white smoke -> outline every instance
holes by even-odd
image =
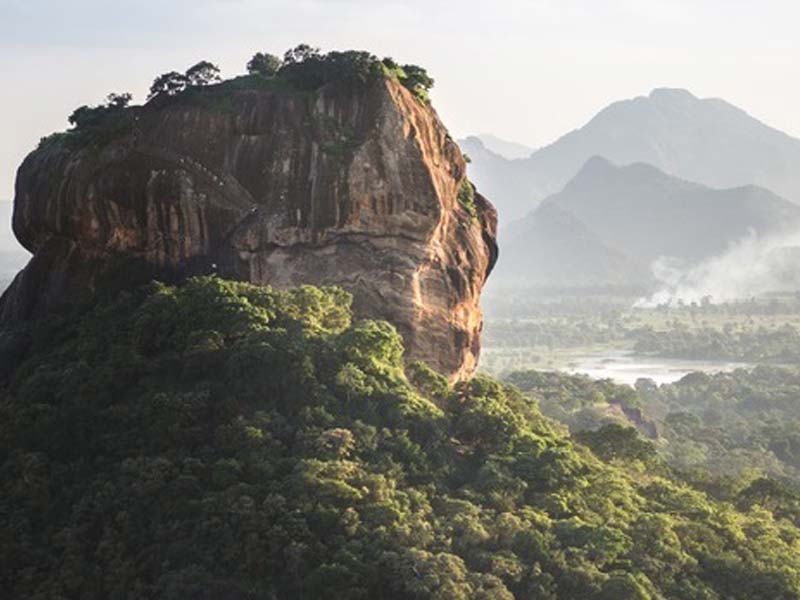
[[[752,298],[770,292],[792,292],[800,290],[800,231],[791,234],[759,236],[752,230],[747,236],[729,246],[725,252],[695,265],[685,266],[675,259],[663,257],[655,261],[652,266],[653,274],[663,287],[648,298],[642,298],[635,304],[639,307],[653,307],[664,304],[687,303],[707,301],[714,303],[726,302]]]

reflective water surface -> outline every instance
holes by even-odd
[[[690,372],[700,371],[709,373],[724,372],[751,366],[745,363],[703,360],[674,359],[637,355],[630,351],[608,349],[575,356],[563,370],[570,373],[586,374],[593,378],[609,378],[617,382],[632,385],[640,378],[650,378],[658,384],[675,382]]]

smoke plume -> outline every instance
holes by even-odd
[[[635,305],[642,307],[652,307],[664,304],[686,303],[708,301],[716,303],[747,299],[771,292],[787,292],[800,290],[800,231],[782,235],[760,236],[751,231],[747,236],[731,244],[725,252],[695,265],[685,265],[675,259],[663,257],[655,261],[652,266],[654,276],[661,284],[660,289],[650,297],[640,299]]]

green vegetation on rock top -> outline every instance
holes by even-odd
[[[201,92],[210,89],[222,92],[245,89],[269,89],[303,93],[313,92],[326,85],[333,84],[353,86],[362,85],[377,77],[389,77],[397,80],[421,102],[429,103],[428,93],[435,83],[424,68],[414,65],[399,65],[389,57],[381,59],[365,51],[333,51],[325,53],[304,43],[286,51],[282,59],[267,53],[257,52],[247,64],[247,74],[223,80],[218,66],[208,61],[200,61],[182,73],[173,71],[160,75],[153,81],[147,97],[148,101],[163,102],[170,98],[188,99],[225,112],[232,112],[231,104],[221,97],[207,98]],[[39,149],[63,143],[84,146],[88,144],[100,145],[117,133],[132,126],[136,112],[140,107],[129,105],[133,97],[130,93],[111,93],[103,104],[78,107],[68,118],[73,129],[48,135],[40,140]]]
[[[300,288],[283,292],[205,277],[177,287],[153,284],[78,316],[51,319],[30,331],[30,351],[0,394],[0,514],[2,518],[0,596],[12,598],[157,598],[518,599],[646,600],[655,598],[773,600],[800,598],[800,530],[772,506],[782,490],[759,483],[738,506],[714,500],[671,475],[642,441],[618,429],[607,432],[632,453],[609,452],[607,435],[585,440],[606,462],[574,442],[516,389],[481,376],[451,387],[422,364],[404,370],[402,340],[388,323],[369,321],[352,323],[348,295],[337,289]]]

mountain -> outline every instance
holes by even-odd
[[[655,89],[647,96],[616,102],[605,108],[583,127],[565,135],[550,145],[538,150],[528,158],[509,161],[495,154],[490,156],[478,151],[473,143],[463,147],[473,160],[469,175],[478,186],[492,196],[500,210],[501,223],[507,223],[534,208],[541,199],[560,190],[593,155],[602,156],[621,166],[639,162],[650,164],[671,175],[716,188],[732,188],[751,184],[766,188],[791,201],[800,203],[800,141],[766,125],[728,102],[717,98],[700,99],[683,89]]]
[[[533,154],[535,149],[523,144],[503,139],[488,133],[473,136],[480,140],[483,145],[492,152],[511,160],[521,158],[526,158]],[[463,143],[462,139],[459,144]]]
[[[600,286],[623,286],[649,281],[649,264],[628,255],[606,242],[583,222],[568,211],[553,203],[540,205],[534,216],[521,223],[516,234],[509,232],[510,241],[503,245],[503,250],[496,274],[497,283],[512,283],[523,280],[528,285],[562,288],[590,288]]]
[[[469,374],[477,364],[481,323],[480,292],[496,258],[494,207],[466,181],[466,161],[425,97],[374,57],[367,73],[359,55],[333,53],[287,66],[278,77],[247,76],[171,96],[163,93],[141,107],[86,109],[98,113],[74,130],[49,137],[22,162],[17,179],[16,233],[34,257],[0,302],[0,316],[6,323],[40,316],[89,300],[112,281],[125,288],[156,277],[173,281],[195,274],[213,273],[280,288],[304,284],[339,285],[353,294],[357,316],[389,320],[401,331],[412,359],[423,360],[452,379]]]
[[[612,284],[628,283],[646,284],[650,278],[649,265],[664,256],[689,266],[722,253],[733,243],[752,233],[760,235],[784,233],[800,226],[800,207],[762,188],[751,186],[719,190],[673,177],[652,166],[641,163],[620,167],[603,158],[595,157],[590,159],[562,191],[547,198],[525,219],[508,227],[496,277],[505,280],[521,279],[547,285]]]

